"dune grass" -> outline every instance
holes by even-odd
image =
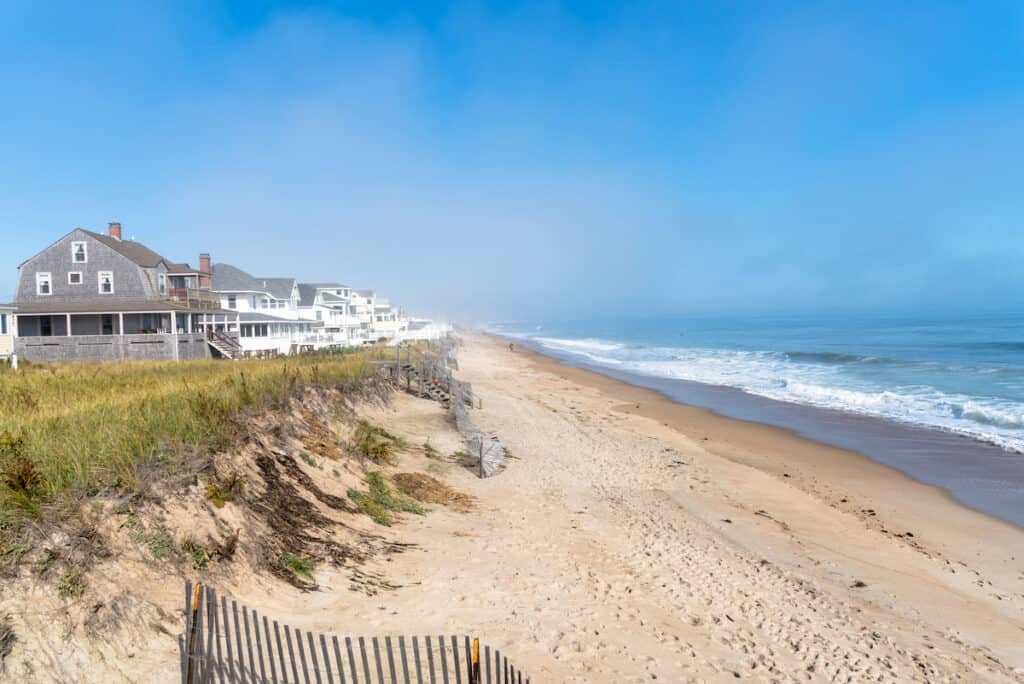
[[[377,523],[384,526],[389,526],[394,522],[390,512],[405,512],[420,515],[425,515],[427,510],[417,502],[409,498],[393,493],[384,480],[383,474],[378,471],[369,471],[365,478],[368,488],[368,492],[362,492],[353,488],[348,489],[347,494],[360,509],[364,513],[370,517]]]
[[[198,448],[217,448],[233,439],[231,417],[247,409],[263,406],[268,401],[285,399],[301,385],[331,385],[368,376],[374,371],[363,353],[340,355],[314,355],[233,363],[223,361],[145,362],[35,366],[17,371],[0,371],[0,531],[19,516],[40,514],[43,506],[73,492],[95,493],[106,486],[130,487],[136,483],[140,465],[158,460],[173,469],[181,456]]]

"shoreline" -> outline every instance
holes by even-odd
[[[711,424],[720,421],[719,432],[742,434],[754,431],[761,440],[781,438],[811,445],[798,449],[801,453],[815,451],[849,459],[864,459],[915,485],[932,489],[963,509],[1024,531],[1024,506],[1015,505],[1024,501],[1024,493],[993,492],[991,486],[1002,482],[998,480],[985,481],[988,490],[978,485],[980,470],[992,460],[956,458],[964,451],[972,451],[982,455],[1024,458],[995,445],[966,436],[926,427],[909,425],[876,417],[760,397],[735,388],[683,380],[640,375],[576,361],[570,355],[560,356],[517,338],[508,338],[497,333],[483,332],[487,336],[510,343],[542,364],[550,363],[561,369],[572,369],[632,388],[653,393],[659,399],[695,412],[707,412]],[[805,434],[804,430],[820,433],[838,429],[846,441],[867,441],[869,448],[838,444],[830,438],[834,435]],[[902,445],[913,444],[895,458],[885,452],[884,440],[894,441]],[[776,415],[784,414],[786,419],[766,420],[749,414],[765,409]],[[745,451],[756,451],[761,444],[748,441],[743,444]],[[695,390],[702,402],[689,401],[686,392]],[[974,489],[963,486],[965,480],[974,483]],[[936,466],[937,454],[944,459]]]

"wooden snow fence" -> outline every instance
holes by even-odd
[[[512,663],[499,650],[483,645],[475,637],[446,635],[363,637],[338,637],[305,631],[279,622],[216,593],[211,587],[185,581],[185,633],[179,636],[181,684],[480,684],[530,684],[530,678]]]

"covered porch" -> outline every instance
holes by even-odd
[[[49,303],[21,308],[16,315],[16,346],[20,357],[26,360],[41,362],[143,360],[170,360],[210,358],[208,339],[214,331],[237,337],[239,330],[238,312],[223,310],[198,310],[151,301],[106,301],[104,307],[96,306],[96,301],[88,304],[68,303]]]

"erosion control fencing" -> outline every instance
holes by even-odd
[[[529,684],[530,679],[498,650],[482,645],[475,637],[446,635],[363,637],[340,637],[308,632],[279,622],[217,594],[212,588],[187,581],[185,585],[185,631],[179,638],[182,684],[411,684]]]
[[[471,418],[470,409],[482,408],[482,398],[475,394],[470,383],[460,381],[452,378],[452,369],[458,369],[456,353],[459,345],[458,337],[451,336],[429,343],[428,349],[421,354],[416,364],[400,365],[401,353],[397,352],[393,375],[400,386],[404,381],[406,390],[423,398],[431,398],[447,404],[460,432],[467,441],[467,452],[478,460],[478,473],[481,478],[490,477],[499,473],[507,457],[506,451],[497,438],[482,431]]]

